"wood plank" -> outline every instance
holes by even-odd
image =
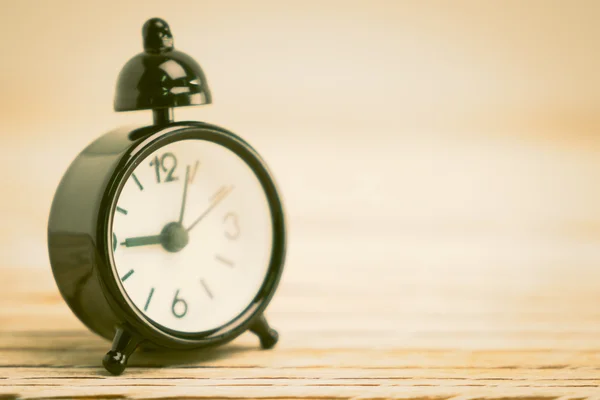
[[[92,396],[110,398],[353,398],[458,399],[529,398],[556,399],[562,397],[592,398],[600,388],[600,342],[594,307],[575,307],[600,297],[591,285],[585,286],[567,304],[565,293],[531,297],[523,290],[519,300],[497,303],[504,298],[502,291],[480,292],[497,307],[491,314],[479,305],[457,307],[468,302],[470,292],[458,289],[448,301],[453,302],[446,314],[432,312],[447,296],[443,291],[410,309],[402,304],[388,302],[389,291],[369,290],[372,311],[359,297],[347,295],[343,286],[324,293],[319,282],[283,284],[269,316],[282,334],[282,342],[272,352],[258,349],[256,337],[248,333],[224,347],[202,351],[158,353],[138,351],[132,358],[126,376],[109,377],[100,365],[100,358],[109,346],[107,342],[87,331],[72,315],[60,298],[48,272],[39,271],[32,279],[23,270],[0,269],[0,282],[14,282],[0,294],[0,300],[9,305],[0,312],[0,395],[27,398]],[[457,279],[447,286],[459,289],[471,284]],[[331,307],[326,313],[317,308],[326,300]],[[409,299],[415,292],[406,291],[396,297]],[[546,306],[555,303],[564,307],[556,312]],[[55,326],[40,326],[52,320]],[[314,293],[307,299],[303,292]],[[356,327],[356,318],[360,318],[361,325]]]

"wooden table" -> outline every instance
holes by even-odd
[[[0,269],[0,399],[33,398],[307,398],[379,399],[384,398],[429,399],[517,399],[584,399],[600,395],[600,335],[595,327],[600,316],[595,311],[600,300],[600,292],[591,284],[580,284],[578,290],[569,291],[569,284],[561,283],[563,290],[555,291],[550,285],[531,295],[528,288],[499,281],[494,288],[482,289],[468,279],[451,279],[442,284],[431,281],[433,287],[417,287],[418,277],[408,275],[404,284],[400,276],[407,269],[390,267],[386,273],[393,278],[386,281],[377,277],[378,286],[364,286],[364,270],[350,268],[329,277],[326,269],[314,280],[306,274],[292,274],[284,281],[268,315],[280,333],[281,341],[273,351],[259,350],[254,335],[246,334],[227,346],[209,351],[161,354],[138,352],[131,358],[129,370],[121,377],[108,376],[99,363],[109,344],[86,330],[71,313],[61,298],[47,269]]]

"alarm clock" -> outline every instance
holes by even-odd
[[[152,110],[154,123],[145,127],[115,129],[98,138],[77,156],[64,175],[55,193],[48,224],[48,248],[53,274],[62,296],[73,312],[90,330],[112,341],[112,346],[103,359],[103,366],[115,376],[124,372],[129,358],[137,347],[160,349],[190,349],[225,344],[248,330],[257,335],[263,348],[273,348],[279,336],[267,323],[264,312],[276,289],[284,266],[286,239],[283,205],[272,175],[262,158],[246,141],[226,129],[203,122],[174,122],[174,107],[211,104],[212,98],[203,70],[191,57],[174,49],[173,38],[168,23],[155,17],[143,26],[144,51],[127,62],[119,75],[114,104],[115,111]]]

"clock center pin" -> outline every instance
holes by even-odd
[[[164,249],[170,252],[178,252],[182,250],[188,244],[189,240],[189,236],[187,231],[180,222],[171,222],[164,227],[161,233],[161,243]]]

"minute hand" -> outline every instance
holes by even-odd
[[[223,186],[213,195],[211,204],[209,206],[186,230],[189,232],[191,230],[210,213],[210,211],[216,207],[234,188],[234,186],[227,187]]]

